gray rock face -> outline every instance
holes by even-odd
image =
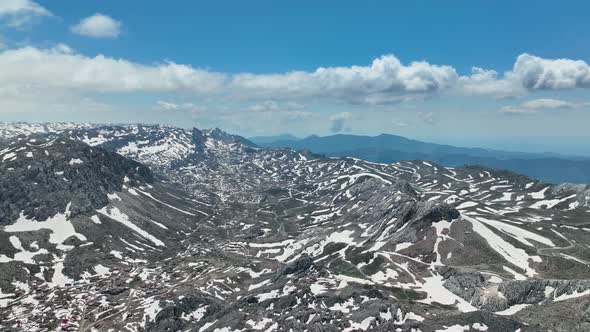
[[[524,305],[533,305],[545,303],[550,303],[554,301],[561,301],[570,298],[576,298],[578,294],[590,293],[590,280],[550,280],[546,279],[516,280],[512,280],[490,285],[485,279],[484,276],[474,271],[460,271],[456,269],[446,267],[440,270],[445,278],[445,287],[467,301],[486,311],[496,312],[505,310],[513,306]]]
[[[566,298],[571,295],[587,292],[590,288],[590,280],[527,280],[525,281],[512,281],[501,284],[497,289],[505,296],[507,305],[510,306],[517,304],[536,304],[545,301],[550,301],[561,297]]]
[[[5,225],[16,220],[21,213],[28,218],[41,221],[65,211],[67,205],[71,203],[70,210],[72,217],[99,208],[108,204],[107,194],[120,191],[126,180],[132,184],[153,182],[152,172],[141,164],[100,148],[91,147],[83,143],[59,136],[33,136],[12,141],[2,152],[4,161],[0,165],[0,173],[5,174],[0,179],[0,223]]]
[[[204,308],[199,314],[203,317],[212,318],[216,318],[220,316],[226,308],[218,301],[204,294],[191,294],[166,306],[157,314],[153,323],[148,323],[145,331],[176,331],[184,329],[189,325],[183,317],[197,311],[201,308]]]

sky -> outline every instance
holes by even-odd
[[[106,123],[164,123],[183,127],[218,128],[248,137],[290,133],[297,136],[343,134],[374,135],[388,133],[439,143],[538,152],[590,155],[590,36],[589,3],[585,1],[411,1],[228,1],[0,0],[0,121],[65,121]]]

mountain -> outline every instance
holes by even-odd
[[[265,148],[217,129],[184,129],[166,126],[124,125],[43,125],[4,124],[4,144],[0,156],[0,331],[51,331],[63,324],[65,330],[86,331],[433,331],[568,331],[589,329],[590,291],[590,229],[590,185],[552,185],[514,173],[475,166],[453,168],[426,161],[407,161],[385,164],[344,157],[327,157],[285,148]]]
[[[265,144],[270,143],[287,141],[288,142],[301,140],[301,138],[288,134],[281,134],[283,135],[269,136],[260,136],[250,137],[249,140],[256,143],[257,144]]]
[[[590,183],[590,159],[578,157],[569,157],[556,154],[538,154],[492,150],[477,148],[466,148],[422,142],[405,138],[400,136],[383,134],[378,136],[337,135],[321,137],[317,136],[310,136],[304,139],[296,140],[281,139],[273,141],[269,138],[252,138],[253,142],[261,146],[270,147],[287,147],[295,149],[304,149],[329,156],[349,156],[381,163],[391,163],[406,160],[429,160],[445,166],[455,167],[467,165],[479,165],[492,168],[509,170],[553,183],[569,182],[574,183]]]

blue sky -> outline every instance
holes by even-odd
[[[498,1],[408,2],[386,1],[307,1],[287,2],[267,1],[55,1],[7,0],[0,7],[0,99],[0,120],[122,122],[163,122],[182,126],[217,127],[247,136],[289,133],[297,135],[346,133],[373,134],[384,132],[444,143],[532,151],[550,151],[590,155],[588,124],[590,120],[590,36],[589,3],[585,1]]]

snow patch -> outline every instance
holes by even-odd
[[[112,207],[108,210],[107,207],[103,207],[103,208],[96,211],[122,224],[131,229],[143,237],[149,240],[158,246],[165,246],[164,242],[163,242],[147,232],[131,222],[128,216],[122,212],[116,207]]]
[[[74,165],[81,164],[84,162],[81,159],[77,158],[72,158],[69,162],[68,164],[72,166]]]
[[[76,237],[81,241],[85,241],[87,240],[85,236],[79,233],[77,233],[71,222],[68,220],[71,213],[70,210],[71,203],[68,204],[64,213],[59,213],[52,217],[51,217],[44,221],[37,221],[29,219],[22,212],[15,223],[4,227],[4,231],[12,233],[17,232],[22,232],[37,231],[43,229],[49,229],[51,232],[49,242],[60,245],[67,239],[72,236]]]

